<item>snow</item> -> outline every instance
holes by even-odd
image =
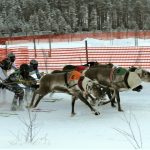
[[[123,92],[120,93],[121,101],[121,105],[124,111],[125,112],[118,112],[117,108],[112,108],[109,104],[102,106],[95,106],[98,111],[99,109],[100,115],[96,116],[92,113],[88,107],[80,101],[81,100],[76,101],[75,109],[76,115],[73,117],[71,117],[71,96],[61,93],[57,93],[51,96],[49,95],[42,99],[38,107],[44,110],[48,110],[50,112],[31,112],[31,116],[32,118],[36,115],[37,118],[34,120],[35,125],[33,129],[36,133],[34,134],[36,140],[32,143],[24,141],[27,136],[27,127],[24,121],[29,122],[29,114],[27,110],[21,111],[11,112],[10,107],[13,97],[13,93],[9,91],[5,90],[0,90],[0,134],[1,132],[0,141],[0,150],[4,149],[7,150],[12,149],[16,150],[19,149],[28,150],[32,149],[59,150],[97,150],[116,149],[120,150],[125,149],[134,149],[133,145],[126,139],[128,137],[123,134],[118,132],[117,130],[121,130],[124,132],[130,132],[129,125],[127,122],[128,120],[135,136],[135,139],[130,141],[135,145],[134,141],[137,140],[140,145],[140,133],[142,137],[142,147],[136,149],[150,149],[150,132],[149,128],[150,124],[150,104],[149,95],[150,83],[143,83],[143,89],[140,93],[131,91]],[[112,46],[112,44],[115,46],[134,46],[134,39],[115,40],[111,41],[105,41],[90,39],[86,39],[91,46]],[[61,48],[75,46],[80,48],[82,43],[84,46],[84,41],[78,41],[76,42],[52,43],[53,47],[57,48],[61,46]],[[149,46],[150,42],[149,40],[138,39],[138,46]],[[40,47],[45,48],[49,45],[46,43],[41,43],[37,46]],[[30,42],[29,44],[19,45],[32,47],[33,46]],[[58,99],[54,102],[49,102],[50,99]],[[31,101],[31,96],[29,96],[27,101]]]
[[[150,46],[150,39],[136,39],[132,38],[122,39],[106,40],[100,40],[91,38],[87,38],[82,41],[77,41],[69,42],[71,41],[65,42],[55,42],[57,43],[52,42],[51,44],[51,48],[68,48],[81,47],[85,47],[85,41],[87,41],[89,47],[117,47],[122,46],[120,47],[131,46]],[[32,42],[30,43],[22,43],[14,44],[10,43],[6,46],[9,48],[19,46],[24,46],[29,48],[34,49],[34,43]],[[49,49],[49,44],[48,42],[44,42],[36,41],[36,48],[39,49]],[[0,45],[0,48],[5,48],[5,45]]]

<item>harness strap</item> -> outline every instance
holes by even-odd
[[[84,78],[84,76],[81,76],[78,81],[78,85],[81,90],[84,91],[82,84],[82,82]]]
[[[125,74],[124,80],[127,87],[130,88],[129,83],[128,85],[128,81],[129,71]]]
[[[69,88],[71,88],[75,86],[76,85],[78,84],[75,84],[71,86],[70,87],[68,83],[67,80],[68,82],[67,78],[68,72],[65,72],[64,77],[66,86]]]

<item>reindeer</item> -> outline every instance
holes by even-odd
[[[35,108],[43,97],[49,93],[52,92],[58,91],[70,94],[71,96],[72,94],[72,110],[71,112],[72,116],[75,115],[74,107],[75,103],[75,102],[78,98],[88,106],[95,114],[95,115],[99,115],[100,114],[96,109],[92,107],[86,99],[85,97],[86,95],[90,95],[90,96],[94,93],[92,87],[95,83],[90,79],[80,75],[82,74],[76,71],[71,71],[69,72],[62,72],[50,74],[47,74],[42,77],[40,81],[39,88],[34,92],[30,105],[31,108]],[[79,75],[73,75],[73,72],[75,72]],[[36,98],[37,95],[37,100]]]
[[[138,92],[141,91],[142,87],[141,85],[141,81],[150,82],[150,74],[148,71],[141,68],[131,67],[130,69],[128,68],[117,67],[112,64],[113,63],[109,63],[107,64],[98,64],[89,68],[89,69],[84,71],[83,74],[87,77],[93,80],[97,80],[99,82],[98,86],[100,86],[100,88],[98,88],[94,89],[94,88],[96,85],[94,86],[93,87],[95,93],[94,95],[99,98],[103,97],[106,93],[107,94],[110,100],[105,102],[101,102],[99,103],[106,104],[110,102],[111,102],[111,106],[114,107],[115,107],[115,98],[117,99],[118,105],[118,111],[122,111],[120,104],[120,97],[119,92],[121,91],[125,91],[131,89]],[[65,70],[67,70],[75,68],[72,66],[66,66],[62,69]],[[118,72],[122,69],[124,73],[121,75],[120,76]],[[130,82],[130,86],[129,84],[128,82]],[[133,76],[133,80],[132,78]]]
[[[120,103],[120,97],[119,92],[124,91],[131,89],[134,89],[140,85],[142,81],[138,74],[136,72],[132,72],[125,69],[121,67],[116,67],[112,65],[106,64],[108,65],[99,65],[95,67],[91,67],[87,70],[85,71],[84,75],[92,80],[95,80],[99,82],[100,85],[103,85],[103,88],[110,93],[111,93],[112,90],[113,92],[113,96],[110,95],[111,100],[109,101],[113,104],[111,105],[114,106],[114,101],[115,97],[117,99],[118,107],[118,111],[122,111]],[[150,75],[148,78],[147,76],[147,82],[150,78]],[[122,73],[118,73],[122,71]]]
[[[129,72],[133,72],[137,74],[143,83],[144,82],[150,82],[150,72],[140,67],[130,66],[132,67],[126,68]],[[102,105],[106,104],[110,102],[111,102],[111,105],[114,106],[116,105],[114,105],[115,101],[115,98],[113,98],[113,101],[111,97],[110,91],[108,91],[110,100],[105,102],[101,102]],[[141,85],[138,86],[132,89],[132,91],[135,91],[140,92],[142,90],[143,86]]]

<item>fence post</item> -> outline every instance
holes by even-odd
[[[35,53],[35,59],[37,57],[36,50],[36,43],[35,38],[34,36],[33,40]]]
[[[7,57],[8,50],[7,41],[5,41],[5,43],[6,55]]]
[[[49,52],[48,56],[51,57],[51,40],[49,36]]]
[[[85,42],[86,55],[86,63],[88,63],[88,50],[87,39]]]

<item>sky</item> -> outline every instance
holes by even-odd
[[[105,150],[119,149],[118,150],[126,149],[130,150],[139,149],[145,150],[150,148],[150,116],[150,104],[149,95],[150,83],[142,83],[143,87],[143,91],[139,92],[128,91],[120,93],[121,101],[121,105],[124,111],[120,112],[117,111],[117,107],[113,108],[108,104],[104,106],[94,106],[100,113],[100,115],[96,116],[92,113],[88,107],[79,100],[76,101],[75,109],[76,115],[71,118],[71,96],[61,93],[56,93],[52,96],[49,94],[42,99],[36,110],[39,109],[41,110],[36,112],[32,110],[29,112],[25,107],[25,111],[18,111],[14,112],[10,111],[10,108],[13,97],[13,93],[6,90],[0,90],[0,130],[1,134],[0,139],[0,149],[11,150],[17,150],[21,149],[26,150],[34,149],[45,150]],[[114,46],[134,46],[134,39],[130,39],[107,41],[101,41],[94,39],[86,39],[92,47],[101,44],[101,46],[112,46],[112,42]],[[53,43],[53,47],[62,47],[77,46],[84,43],[83,41],[78,41],[71,43]],[[33,136],[35,137],[32,142],[29,140],[27,140],[29,136],[27,130],[30,124],[29,114],[31,114],[31,119],[36,118],[33,122]],[[139,45],[150,46],[150,40],[145,40],[139,39]],[[38,43],[39,47],[47,48],[48,43]],[[25,106],[31,99],[31,93],[25,101]],[[25,45],[32,46],[31,42]],[[133,137],[129,137],[131,133],[133,133]]]

